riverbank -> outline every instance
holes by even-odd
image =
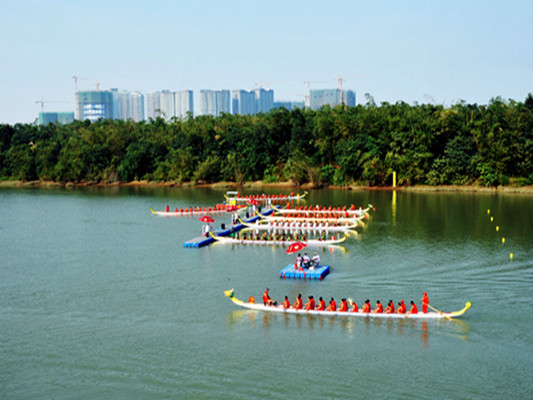
[[[237,190],[241,189],[250,190],[261,190],[264,188],[273,188],[297,190],[314,190],[311,184],[298,185],[292,182],[284,182],[268,183],[260,181],[253,182],[249,182],[239,185],[233,182],[201,183],[188,182],[180,184],[173,182],[138,181],[126,182],[100,183],[88,182],[75,183],[71,182],[63,183],[47,181],[15,181],[8,180],[4,181],[0,181],[0,188],[59,188],[92,187],[132,186],[161,187],[200,188],[210,187],[211,188],[225,190]],[[372,190],[383,191],[428,192],[463,192],[468,193],[475,192],[491,194],[526,194],[533,195],[533,186],[524,186],[520,187],[510,186],[486,187],[471,185],[466,186],[448,185],[435,186],[423,185],[417,185],[415,186],[399,186],[395,188],[391,186],[382,187],[358,186],[330,186],[326,189],[339,190],[372,191]]]

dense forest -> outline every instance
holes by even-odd
[[[273,182],[293,180],[297,184],[311,183],[315,186],[330,185],[391,185],[394,170],[400,185],[476,184],[485,186],[533,184],[533,97],[530,93],[524,102],[494,98],[486,105],[459,103],[449,107],[427,104],[408,105],[404,102],[375,104],[371,96],[367,95],[367,104],[353,107],[324,107],[316,111],[276,109],[266,114],[245,115],[200,116],[166,122],[162,119],[139,122],[114,120],[76,121],[72,124],[40,126],[31,124],[0,125],[0,179],[70,182],[128,182],[134,180],[149,180],[181,183],[189,181],[204,182],[231,181],[239,183],[258,180]]]

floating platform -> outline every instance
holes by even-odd
[[[280,271],[280,278],[292,279],[317,280],[322,280],[329,274],[330,270],[330,266],[323,266],[313,267],[305,269],[301,268],[295,269],[294,263],[291,263]]]
[[[183,243],[184,247],[195,248],[203,247],[212,243],[215,241],[211,236],[199,236]],[[241,230],[246,226],[242,223],[238,223],[226,229],[216,229],[213,233],[218,236],[228,236],[233,233]],[[252,223],[260,219],[260,216],[256,215],[249,218],[243,220],[243,222],[248,223]],[[261,215],[266,216],[272,214],[274,210],[271,208],[261,213]]]

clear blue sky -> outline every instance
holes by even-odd
[[[307,88],[303,81],[312,80],[311,88],[333,88],[337,86],[336,76],[345,78],[343,88],[356,90],[358,103],[365,103],[364,93],[370,93],[378,103],[399,101],[425,103],[431,100],[447,105],[463,100],[469,103],[487,104],[494,96],[523,101],[529,92],[533,92],[533,1],[529,0],[375,0],[271,0],[267,1],[93,0],[0,0],[0,123],[33,122],[41,108],[35,101],[42,98],[46,101],[45,111],[74,111],[74,74],[88,79],[79,81],[79,90],[91,90],[95,82],[100,82],[100,89],[114,88],[145,93],[158,90],[193,90],[197,101],[200,89],[252,89],[259,83],[275,90],[275,100],[302,101]]]

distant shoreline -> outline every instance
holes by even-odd
[[[63,183],[48,181],[17,181],[5,180],[0,182],[0,188],[60,188],[95,187],[160,187],[193,188],[210,188],[226,190],[236,190],[240,189],[251,190],[261,190],[264,188],[275,188],[297,190],[319,190],[323,189],[336,190],[371,191],[390,191],[419,192],[477,193],[498,194],[524,194],[533,195],[533,186],[515,187],[511,186],[486,187],[470,185],[463,186],[455,185],[444,185],[432,186],[428,185],[400,186],[394,188],[391,186],[378,187],[372,186],[329,186],[322,188],[313,188],[311,184],[299,185],[292,182],[287,182],[267,183],[259,181],[253,182],[249,182],[239,185],[233,182],[201,183],[188,182],[179,184],[174,182],[139,181],[105,183],[85,182],[75,183],[71,182]]]

